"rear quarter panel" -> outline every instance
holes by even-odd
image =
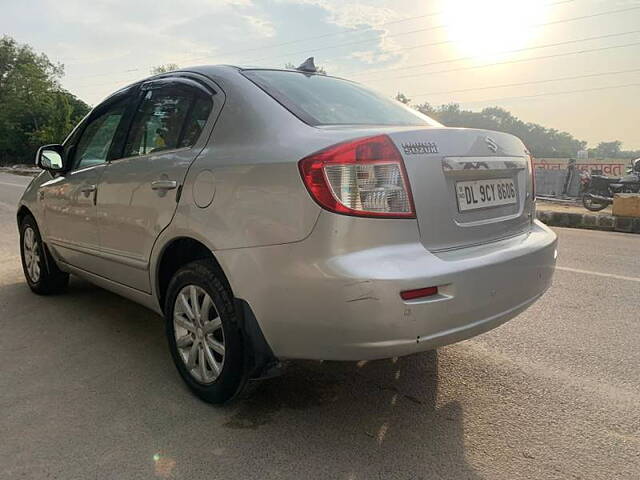
[[[206,146],[190,168],[183,189],[182,197],[173,223],[205,239],[212,250],[271,245],[300,241],[310,234],[321,210],[310,197],[301,179],[297,165],[299,159],[324,146],[328,142],[294,116],[239,73],[235,72],[212,79],[225,91],[226,101]]]

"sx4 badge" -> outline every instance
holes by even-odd
[[[436,142],[413,142],[409,143],[402,143],[401,145],[405,154],[407,155],[428,154],[433,154],[438,153],[438,148]]]

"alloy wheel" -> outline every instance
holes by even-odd
[[[199,286],[193,285],[187,285],[181,289],[176,298],[174,305],[173,323],[176,345],[180,357],[191,376],[200,383],[205,384],[213,383],[221,373],[224,364],[225,352],[225,342],[221,319],[209,294]]]
[[[34,231],[32,227],[26,227],[23,233],[23,250],[24,260],[29,278],[33,283],[37,283],[40,279],[41,269],[41,260],[38,242]]]

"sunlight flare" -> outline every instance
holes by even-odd
[[[482,2],[475,0],[449,0],[444,4],[443,22],[446,26],[449,37],[463,54],[471,56],[480,61],[494,60],[505,56],[505,52],[529,46],[540,24],[546,21],[549,7],[548,3],[541,0],[486,0]]]

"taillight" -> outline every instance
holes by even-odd
[[[401,154],[387,135],[381,135],[338,144],[300,160],[299,167],[304,182],[311,195],[320,206],[332,212],[357,216],[395,218],[415,218],[415,211],[409,183]]]

